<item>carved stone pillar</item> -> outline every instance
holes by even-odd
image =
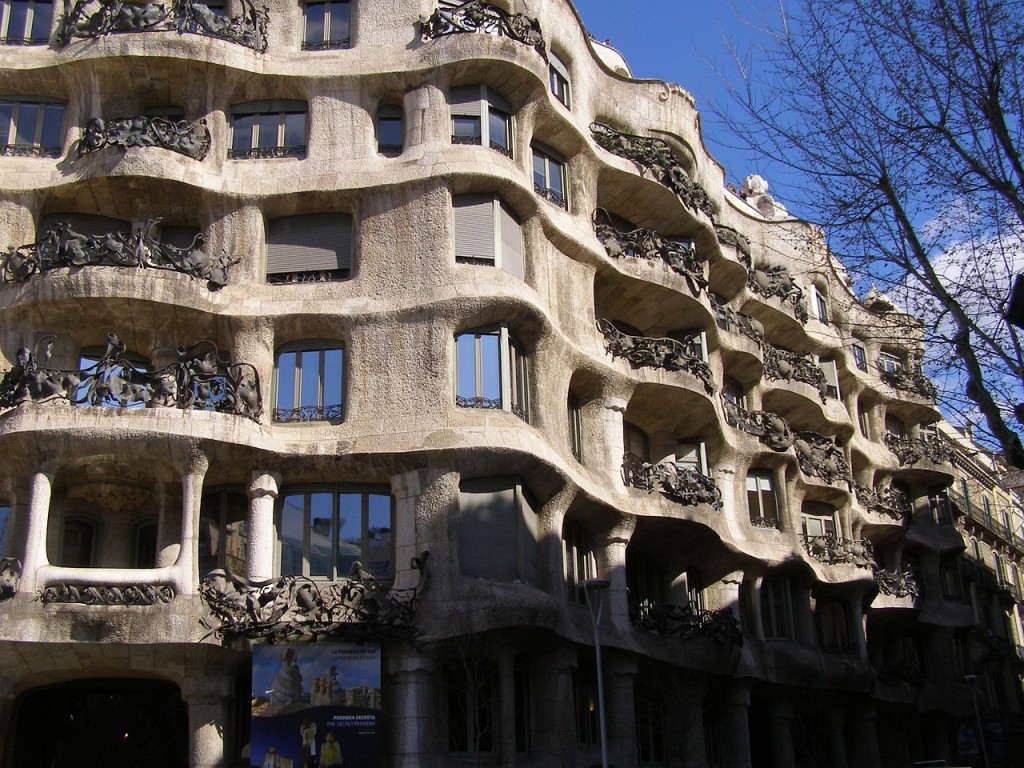
[[[427,481],[425,470],[414,470],[391,478],[391,493],[394,499],[394,515],[392,540],[394,544],[396,585],[415,584],[419,577],[419,573],[412,573],[411,563],[413,558],[421,554],[416,523],[416,505],[424,491]]]
[[[214,680],[204,679],[189,680],[182,688],[182,696],[187,704],[189,727],[189,768],[223,768],[230,764],[224,753],[225,747],[224,734],[230,731],[231,721],[230,705],[232,692],[230,683],[219,679]]]
[[[602,548],[598,554],[598,573],[611,582],[609,589],[602,595],[597,596],[604,600],[604,612],[610,622],[623,631],[628,631],[631,627],[626,579],[626,547],[635,527],[635,518],[624,518],[615,528],[607,533],[603,540],[594,542]]]
[[[208,465],[208,459],[196,450],[191,456],[186,470],[182,474],[182,497],[181,502],[182,510],[181,547],[176,564],[176,588],[179,594],[195,594],[198,588],[198,535],[200,511],[203,484]]]
[[[679,761],[684,768],[704,768],[707,764],[707,758],[703,724],[704,718],[704,699],[707,685],[702,681],[680,681],[676,685],[670,677],[665,684],[665,698],[666,710],[665,724],[666,760],[673,765]]]
[[[168,483],[159,482],[154,489],[154,503],[158,508],[157,555],[155,565],[159,567],[165,567],[173,565],[177,560],[180,553],[181,527],[180,504],[176,493],[172,493]]]
[[[848,768],[846,742],[844,730],[846,717],[843,705],[835,705],[828,713],[827,722],[829,746],[831,758],[831,767],[836,768]]]
[[[254,581],[263,581],[272,578],[275,543],[274,530],[274,511],[279,489],[280,476],[272,472],[254,471],[251,475],[248,489],[249,503],[249,535],[247,543],[247,577]]]
[[[634,687],[638,664],[632,660],[620,660],[610,661],[606,659],[604,674],[606,719],[608,743],[609,763],[619,766],[634,765],[636,757],[636,720]]]
[[[600,412],[603,430],[603,442],[606,447],[607,453],[604,465],[608,470],[614,487],[622,487],[622,481],[621,468],[625,451],[624,432],[624,416],[628,403],[626,398],[614,396],[609,396],[604,399],[603,408]]]
[[[722,721],[722,768],[751,768],[751,758],[748,719],[748,712],[750,704],[750,694],[749,685],[741,682],[733,683],[732,688],[721,704]]]
[[[37,572],[39,568],[48,564],[46,545],[49,512],[54,472],[42,470],[33,474],[30,482],[27,521],[22,574],[19,591],[32,594],[37,588]]]
[[[771,704],[768,708],[768,717],[770,721],[770,736],[773,768],[795,768],[796,762],[792,731],[794,712],[794,706],[792,700],[783,695],[772,696]]]
[[[575,705],[573,681],[574,670],[577,664],[577,653],[571,648],[560,648],[542,656],[536,665],[537,673],[532,682],[535,686],[535,690],[542,691],[544,695],[535,699],[533,743],[535,752],[539,754],[551,755],[552,765],[572,765],[577,742],[575,716]]]
[[[390,726],[388,730],[390,761],[391,768],[434,768],[437,764],[437,754],[445,749],[444,719],[437,713],[434,671],[436,665],[433,659],[411,652],[407,656],[391,649],[384,657],[385,662],[387,694],[385,698]]]

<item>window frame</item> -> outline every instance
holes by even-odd
[[[532,168],[532,175],[535,193],[547,201],[567,211],[569,210],[568,191],[567,166],[565,158],[554,150],[538,142],[531,144]]]
[[[0,44],[11,45],[43,45],[48,43],[52,29],[53,19],[53,0],[3,0],[0,4]],[[11,36],[10,29],[13,5],[21,5],[26,6],[22,27],[23,34]],[[37,30],[36,20],[40,7],[49,10],[46,14],[45,37],[32,34],[43,30]]]
[[[571,102],[570,81],[568,68],[561,59],[552,51],[548,51],[548,58],[548,85],[550,91],[558,102],[568,109],[571,109]]]
[[[518,476],[491,476],[463,479],[459,486],[459,507],[457,529],[457,548],[459,555],[459,572],[462,576],[496,582],[535,585],[540,581],[540,520],[535,503]],[[506,551],[511,548],[509,559],[499,562],[496,557],[483,565],[480,558],[467,556],[469,552],[478,550],[486,528],[490,536],[502,524],[512,535],[500,542]],[[502,514],[510,515],[511,519],[499,519]]]
[[[857,649],[853,633],[854,623],[851,617],[850,605],[841,599],[830,598],[817,600],[815,615],[817,625],[819,646],[823,653],[834,654],[850,654],[855,653]]]
[[[402,106],[394,103],[383,103],[378,106],[375,122],[375,133],[377,140],[377,150],[379,154],[389,157],[398,157],[404,152],[405,131],[404,110]],[[383,125],[386,123],[390,124],[397,123],[398,129],[398,143],[385,143]]]
[[[0,112],[4,112],[4,105],[9,105],[9,116],[0,120],[0,128],[7,120],[7,132],[5,136],[0,136],[0,156],[59,158],[62,154],[67,125],[67,103],[60,100],[40,98],[3,97],[0,100]],[[22,132],[19,127],[23,111],[27,105],[37,110],[34,120],[32,142],[19,141]],[[53,131],[53,123],[48,123],[47,116],[51,109],[59,111],[59,127],[57,131],[60,138],[58,144],[43,144],[48,125]]]
[[[309,111],[307,102],[300,100],[267,100],[231,105],[229,112],[229,122],[227,160],[276,159],[303,159],[307,156],[309,129]],[[288,116],[302,115],[302,144],[285,144],[288,138]],[[263,119],[277,115],[276,125],[270,120],[268,125],[277,131],[273,144],[263,143]],[[239,133],[239,121],[250,117],[252,121],[246,130],[249,135],[249,147],[235,145],[244,133]]]
[[[905,364],[901,356],[889,351],[881,350],[878,355],[877,362],[879,370],[884,373],[895,374],[904,372],[906,368]]]
[[[464,194],[452,196],[452,219],[453,247],[456,263],[496,267],[520,279],[524,279],[524,248],[521,222],[515,211],[496,194]],[[466,253],[475,249],[483,252]]]
[[[510,159],[514,159],[514,112],[508,100],[484,84],[473,85],[453,87],[449,92],[449,111],[451,126],[451,143],[458,145],[481,146],[487,147]],[[456,130],[460,122],[465,120],[465,125],[476,128],[468,134]],[[505,141],[495,140],[496,126],[502,126]]]
[[[509,411],[529,423],[529,359],[505,324],[481,328],[471,329],[455,334],[454,369],[455,402],[457,407]],[[482,340],[486,338],[497,338],[497,361],[486,361]],[[464,365],[472,365],[474,383],[472,395],[462,391]],[[460,356],[460,339],[470,337],[473,344],[472,362],[466,361],[464,356]],[[497,362],[497,393],[493,389],[493,384],[485,381],[486,367]],[[486,397],[487,392],[496,393],[498,397]]]
[[[756,527],[779,529],[779,511],[780,507],[777,493],[775,487],[775,473],[767,469],[753,468],[747,472],[745,484],[749,519],[752,525]],[[765,514],[764,504],[765,494],[770,496],[772,509],[770,515]],[[752,502],[756,502],[756,511]],[[767,483],[767,489],[763,485]]]
[[[864,345],[855,341],[851,346],[852,354],[856,368],[864,372],[868,372],[867,353]]]
[[[283,345],[275,352],[273,381],[274,405],[271,415],[272,422],[279,424],[319,421],[339,422],[345,419],[347,371],[344,341],[333,339],[309,339]],[[301,358],[303,353],[319,352],[317,369],[317,403],[303,403],[304,396]],[[337,373],[339,388],[339,403],[325,403],[324,388],[327,361],[325,355],[333,352],[340,352],[340,369]],[[290,385],[292,392],[292,408],[282,408],[279,404],[282,395],[281,382],[281,355],[297,355],[291,369],[293,378]]]
[[[150,569],[156,567],[156,562],[159,556],[159,522],[157,516],[147,516],[133,522],[130,529],[131,535],[130,567],[134,569]],[[144,532],[148,532],[151,528],[153,536],[153,553],[152,562],[147,564],[141,564],[140,561],[144,554]]]
[[[630,615],[641,621],[645,620],[651,612],[666,604],[668,596],[668,585],[664,565],[635,548],[627,548],[625,565],[628,597]]]
[[[812,295],[811,307],[812,307],[813,316],[823,324],[830,324],[830,318],[828,298],[828,294],[822,289],[813,283],[810,287]]]
[[[584,460],[584,439],[582,406],[578,396],[570,389],[567,393],[567,408],[570,451],[577,462],[582,464]]]
[[[197,565],[201,579],[208,575],[212,569],[223,569],[243,576],[247,565],[247,557],[249,502],[248,496],[242,488],[229,488],[212,488],[203,492],[200,504],[200,513],[198,535],[200,546],[200,552],[197,558]],[[207,530],[203,526],[204,520],[214,520],[214,510],[216,514],[216,529],[218,533],[218,545],[214,556],[206,555],[207,559],[215,557],[216,561],[209,570],[204,569],[203,563],[204,557],[202,553],[203,538]],[[247,543],[242,553],[241,562],[233,567],[229,560],[227,543],[232,534],[229,528],[236,523],[240,523],[240,537]],[[236,519],[230,519],[232,496],[242,500],[241,517]],[[216,499],[216,510],[211,509],[212,501]]]
[[[351,0],[315,0],[311,2],[307,1],[302,3],[302,36],[300,44],[300,51],[318,51],[348,49],[352,47],[352,39],[351,30],[352,18],[351,14],[352,6]],[[322,41],[309,41],[309,31],[308,26],[309,16],[306,10],[313,6],[324,6]],[[345,19],[342,23],[347,27],[348,35],[344,37],[333,37],[333,30],[335,15],[335,6],[344,8]]]
[[[342,541],[343,526],[341,496],[358,496],[360,519],[360,554],[352,559],[352,563],[357,562],[383,585],[389,586],[395,580],[395,500],[389,486],[359,484],[331,483],[325,484],[301,484],[283,488],[275,505],[275,542],[274,573],[278,576],[290,575],[301,576],[317,581],[334,582],[346,580],[350,575],[340,567]],[[310,532],[316,520],[311,499],[313,495],[331,496],[330,544],[330,562],[328,575],[312,574]],[[286,500],[298,497],[303,499],[302,511],[301,573],[284,573],[284,520]],[[371,543],[372,517],[371,498],[387,500],[389,521],[387,534],[389,555],[386,573],[375,569],[371,554],[373,550]]]
[[[565,584],[567,601],[572,604],[586,605],[586,598],[581,593],[580,587],[586,580],[598,577],[597,559],[592,536],[587,528],[577,521],[568,518],[563,521],[562,533],[563,567],[563,583]]]
[[[351,214],[343,211],[317,211],[267,219],[265,225],[265,280],[270,285],[348,280],[352,277],[354,256],[354,224]],[[294,230],[296,226],[308,238],[303,242],[296,238]],[[325,240],[334,247],[334,257],[328,257]]]
[[[838,400],[841,393],[839,381],[839,369],[836,359],[819,359],[818,366],[824,376],[826,384],[824,396]]]
[[[70,512],[61,516],[60,523],[60,533],[58,545],[58,562],[53,564],[66,568],[93,568],[100,567],[100,558],[103,523],[101,519],[95,516],[78,512]],[[88,562],[87,564],[67,564],[65,556],[67,529],[69,524],[79,524],[89,529],[90,536]]]
[[[837,540],[841,539],[838,517],[838,510],[832,505],[822,502],[809,500],[804,502],[801,511],[801,531],[806,541],[830,536]],[[809,525],[812,521],[821,526],[820,532],[809,533]],[[826,508],[830,511],[825,512]]]
[[[763,636],[768,641],[793,641],[797,638],[793,598],[793,585],[790,577],[777,575],[764,578],[760,586],[759,593],[760,610],[759,614]]]

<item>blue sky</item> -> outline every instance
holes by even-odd
[[[772,169],[765,161],[729,147],[730,137],[716,122],[709,109],[710,102],[725,99],[724,85],[715,68],[732,77],[737,76],[728,47],[730,41],[742,53],[766,40],[757,30],[766,23],[777,24],[780,0],[573,0],[590,34],[600,41],[610,40],[611,45],[623,54],[636,78],[655,78],[678,83],[693,95],[702,114],[704,139],[713,156],[726,167],[726,180],[738,183],[749,173],[760,173],[771,181]]]

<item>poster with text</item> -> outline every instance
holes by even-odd
[[[250,766],[261,768],[380,768],[381,677],[379,644],[331,643],[273,644],[255,646],[253,650]]]

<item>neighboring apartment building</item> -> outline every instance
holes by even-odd
[[[631,80],[621,56],[589,39],[570,1],[351,0],[149,4],[80,0],[61,8],[39,0],[1,0],[0,243],[4,248],[0,311],[3,572],[0,581],[0,765],[172,766],[299,765],[253,747],[250,714],[317,701],[381,709],[379,754],[363,764],[403,768],[459,765],[590,766],[600,761],[599,691],[604,693],[610,762],[619,766],[906,766],[915,760],[979,761],[970,674],[983,678],[986,718],[999,706],[1004,752],[988,754],[993,768],[1021,753],[1019,684],[997,641],[963,631],[978,622],[1005,640],[1006,593],[960,577],[961,522],[985,548],[994,544],[990,528],[950,509],[954,468],[931,386],[919,372],[915,324],[877,293],[858,302],[813,227],[785,218],[756,179],[735,196],[702,146],[693,100],[678,84]],[[251,687],[252,663],[270,641],[301,640],[380,647],[381,686],[339,684],[331,670],[306,689],[289,650],[267,695]],[[586,595],[603,603],[600,671]],[[1020,552],[1012,539],[997,546],[1008,581]]]

